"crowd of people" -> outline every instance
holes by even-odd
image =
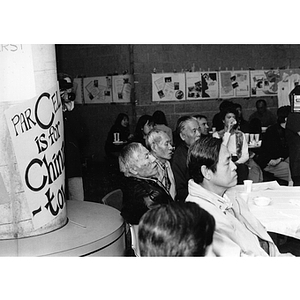
[[[140,256],[282,256],[269,234],[262,225],[252,214],[243,200],[238,198],[232,199],[225,193],[229,189],[249,178],[254,182],[262,182],[265,174],[271,174],[287,185],[300,185],[298,170],[300,166],[291,168],[290,161],[291,151],[295,151],[292,140],[289,136],[293,134],[299,136],[299,129],[289,106],[279,107],[276,118],[268,108],[265,100],[259,99],[256,103],[256,111],[250,116],[248,121],[244,119],[241,105],[224,99],[219,107],[219,112],[213,117],[210,128],[208,118],[201,114],[181,116],[178,120],[174,131],[169,127],[164,111],[158,110],[152,114],[141,115],[137,122],[134,133],[130,134],[128,114],[120,113],[108,134],[105,145],[105,153],[114,171],[119,173],[123,195],[123,204],[121,215],[128,224],[137,226]],[[252,153],[248,147],[248,134],[259,134],[262,142],[259,152]]]

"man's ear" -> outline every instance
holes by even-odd
[[[129,172],[133,174],[133,175],[137,175],[138,173],[135,167],[129,167]]]
[[[181,139],[184,141],[186,136],[183,132],[179,132],[181,133],[179,134]]]
[[[211,179],[212,171],[209,169],[204,165],[202,165],[200,171],[201,169],[202,174],[205,179],[209,180]]]

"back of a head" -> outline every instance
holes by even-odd
[[[196,140],[190,147],[188,151],[187,164],[190,176],[191,180],[192,179],[198,184],[202,183],[204,178],[201,169],[202,164],[214,172],[216,171],[216,167],[219,160],[219,154],[221,147],[222,139],[218,139],[213,137],[207,137],[207,138]]]
[[[145,140],[146,146],[151,152],[153,145],[153,144],[157,144],[162,140],[162,136],[165,134],[167,134],[163,131],[158,129],[152,129],[147,135]]]
[[[166,117],[163,111],[159,110],[158,110],[154,112],[152,116],[153,118],[153,122],[156,124],[163,124],[167,126],[168,126],[168,124],[166,118]]]
[[[188,202],[184,203],[178,202],[173,202],[167,205],[161,205],[150,210],[144,214],[139,223],[138,237],[141,256],[205,256],[207,246],[212,243],[215,226],[215,220],[209,213],[193,202]]]
[[[286,119],[291,111],[291,106],[282,106],[277,109],[277,123],[280,124],[284,123]]]

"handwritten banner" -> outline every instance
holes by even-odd
[[[65,200],[65,175],[64,170],[65,166],[64,149],[63,119],[61,99],[57,87],[53,88],[29,100],[11,107],[5,111],[6,120],[14,148],[20,174],[31,215],[34,228],[37,229],[48,223],[61,214],[66,209]]]

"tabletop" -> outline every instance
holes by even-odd
[[[65,256],[69,257],[76,256],[123,256],[125,248],[124,227],[124,221],[118,210],[106,205],[85,201],[67,200],[67,209],[68,221],[66,225],[54,231],[41,235],[18,239],[0,240],[0,256],[32,256],[36,257],[41,256]]]
[[[249,209],[253,214],[265,227],[268,232],[273,232],[300,239],[300,187],[295,187],[281,186],[276,182],[269,182],[253,184],[252,192],[249,193],[247,202]],[[268,206],[257,206],[254,201],[255,197],[259,196],[267,197],[272,200]],[[229,190],[229,194],[233,192],[238,193],[244,192],[243,184]]]

